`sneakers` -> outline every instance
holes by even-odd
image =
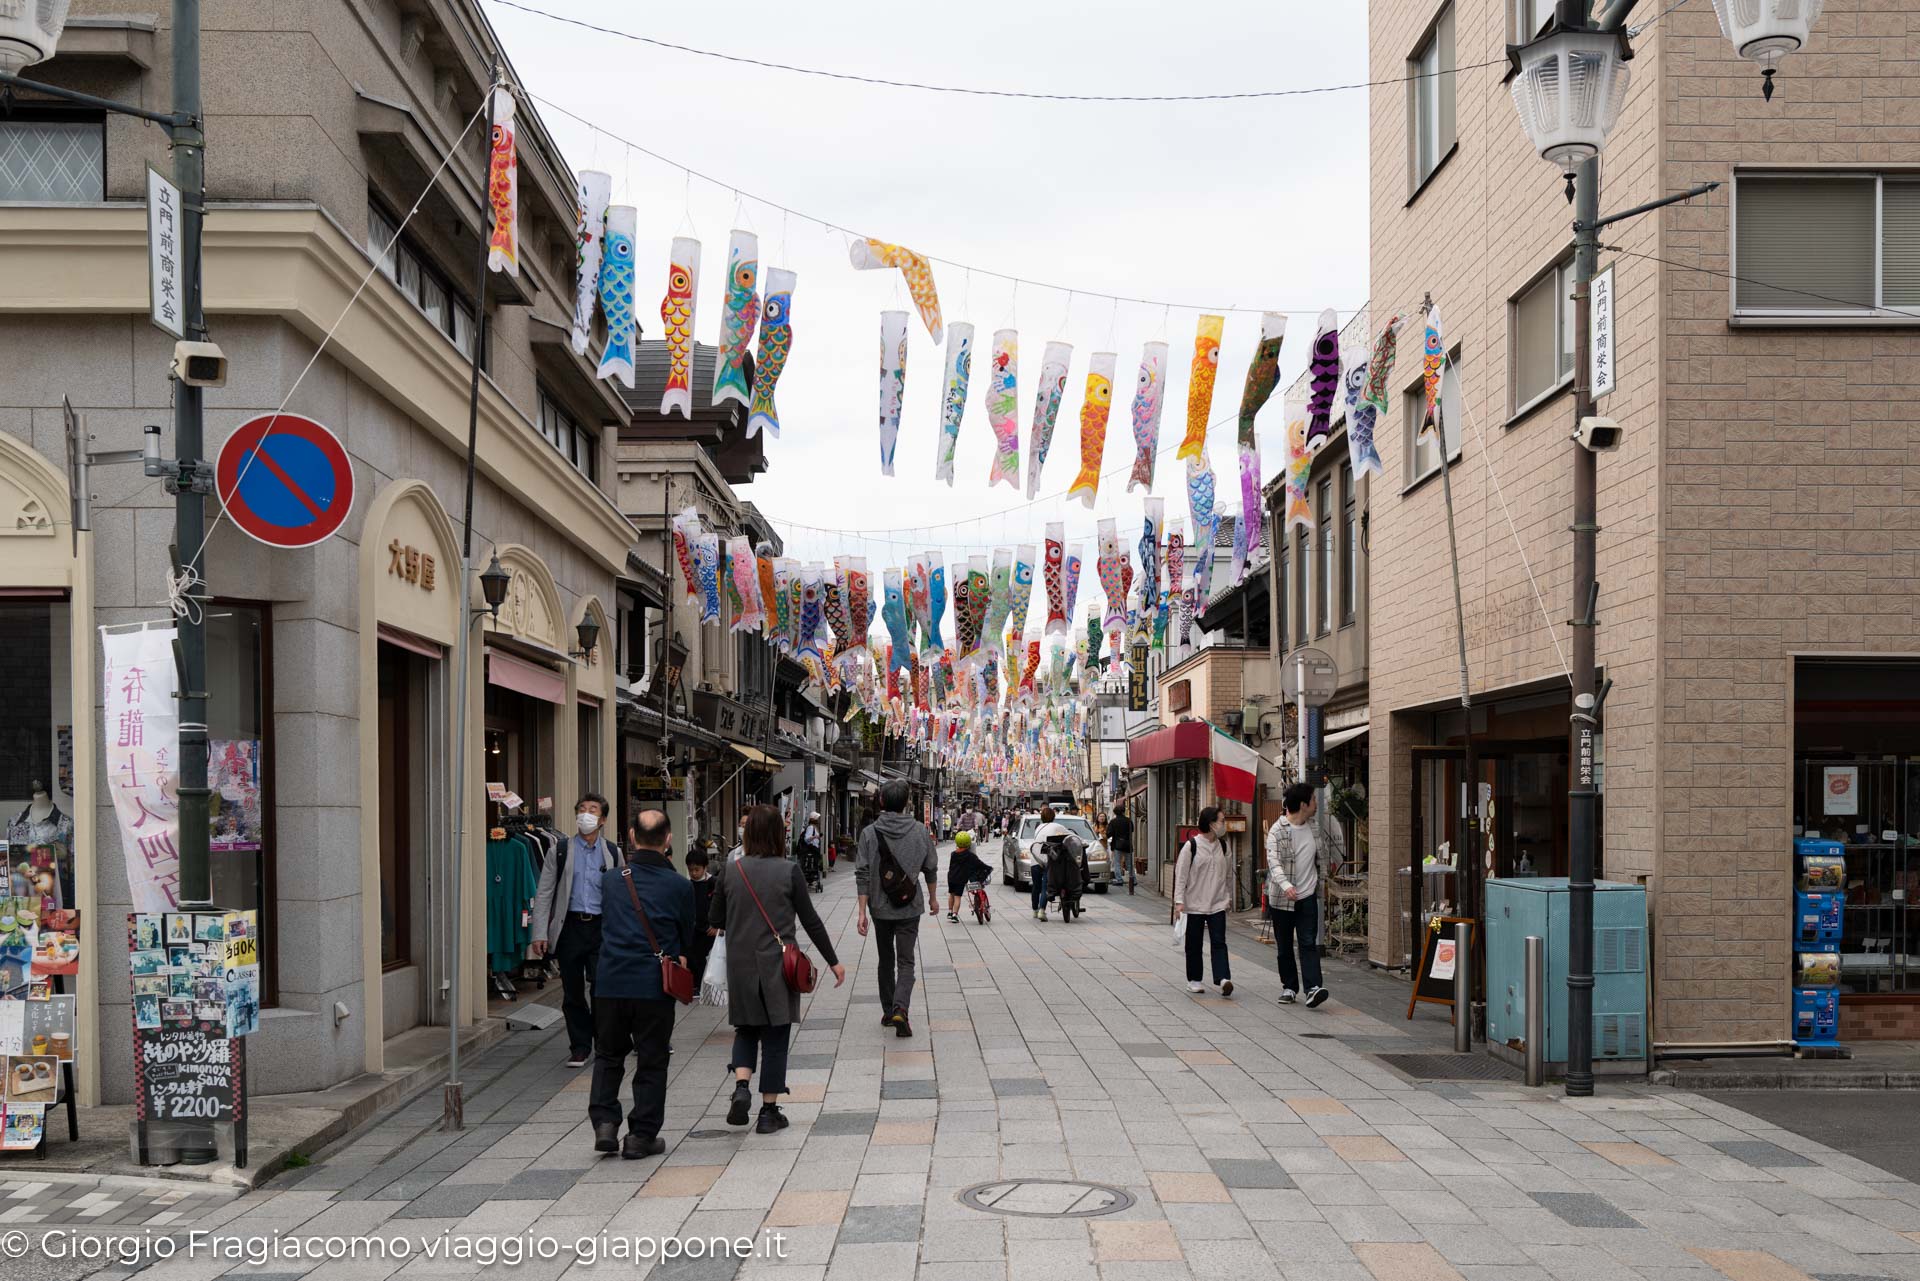
[[[911,1038],[914,1034],[907,1013],[903,1008],[895,1011],[894,1025],[897,1038]]]
[[[882,1027],[894,1026],[905,1021],[905,1013],[896,1006],[883,1015],[881,1022]]]
[[[727,1116],[727,1124],[734,1126],[745,1126],[748,1122],[751,1099],[751,1094],[748,1081],[736,1081]]]
[[[620,1149],[619,1128],[618,1123],[601,1123],[594,1125],[594,1151],[598,1153],[612,1153]]]
[[[626,1160],[637,1160],[662,1154],[665,1150],[664,1140],[657,1135],[644,1137],[630,1132],[624,1140],[620,1149],[622,1158]]]
[[[758,1134],[771,1134],[788,1127],[789,1121],[778,1104],[762,1104],[755,1129]]]
[[[1278,1003],[1283,1005],[1296,1003],[1296,992],[1292,989],[1283,987],[1282,991],[1278,998]]]
[[[959,917],[956,912],[948,912],[946,918],[949,922],[958,923]]]
[[[1305,1003],[1308,1008],[1316,1008],[1322,1004],[1328,999],[1329,993],[1324,987],[1314,987],[1306,994]]]
[[[1219,986],[1220,992],[1223,997],[1231,997],[1233,990],[1233,983],[1230,978],[1220,982]]]
[[[569,1056],[565,1061],[564,1066],[569,1069],[580,1069],[585,1067],[590,1060],[591,1051],[569,1052]]]
[[[1186,986],[1189,993],[1201,993],[1205,991],[1205,985],[1198,981],[1189,981]]]

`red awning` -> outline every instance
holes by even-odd
[[[487,676],[490,683],[538,699],[553,703],[564,703],[566,682],[560,674],[498,650],[489,650],[487,654]]]
[[[1130,768],[1139,769],[1184,760],[1208,760],[1211,728],[1206,722],[1196,720],[1179,723],[1130,740],[1128,746],[1128,763]]]

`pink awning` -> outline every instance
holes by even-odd
[[[490,650],[487,655],[487,674],[489,683],[535,698],[555,704],[565,703],[565,678],[558,673],[498,650]]]

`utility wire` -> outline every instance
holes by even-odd
[[[1711,268],[1632,250],[1616,245],[1601,245],[1603,250],[1737,282],[1838,304],[1854,312],[1863,311],[1900,317],[1920,319],[1920,308],[1892,306],[1881,304],[1863,304],[1858,298],[1850,299]]]
[[[1338,92],[1397,84],[1507,63],[1504,59],[1387,79],[1303,88],[1214,93],[1113,95],[1055,93],[934,84],[813,68],[685,45],[601,25],[510,0],[490,0],[494,4],[601,34],[685,54],[796,74],[892,88],[971,96],[1065,102],[1158,103],[1260,100]]]

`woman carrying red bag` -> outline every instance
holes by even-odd
[[[757,1064],[763,1101],[756,1127],[758,1133],[773,1133],[789,1124],[776,1099],[787,1091],[786,1070],[793,1026],[800,1018],[800,995],[812,986],[804,954],[788,959],[789,950],[797,951],[796,924],[803,925],[840,985],[846,975],[812,900],[800,865],[784,857],[785,827],[777,808],[758,804],[745,817],[745,857],[726,865],[715,888],[709,922],[725,933],[729,1018],[736,1032],[731,1062],[736,1081],[726,1122],[740,1127],[748,1123],[752,1092],[749,1084]]]

